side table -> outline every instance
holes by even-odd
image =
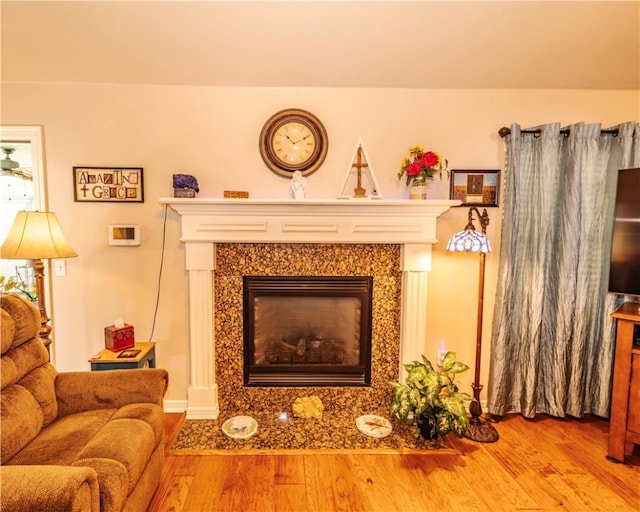
[[[119,352],[115,352],[105,349],[89,359],[91,367],[91,371],[98,371],[118,369],[155,368],[155,342],[136,342],[134,347]],[[140,352],[132,357],[120,357],[123,353],[132,350],[140,350]]]

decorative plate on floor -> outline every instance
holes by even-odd
[[[376,438],[383,438],[389,435],[392,431],[391,423],[385,418],[375,415],[362,415],[356,419],[357,428],[365,435]]]
[[[256,420],[249,416],[235,416],[225,421],[221,428],[224,434],[233,439],[248,439],[257,431],[258,425]]]

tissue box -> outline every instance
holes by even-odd
[[[125,323],[123,327],[119,328],[112,326],[105,327],[105,347],[114,352],[118,352],[135,346],[134,327]]]

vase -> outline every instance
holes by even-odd
[[[427,188],[426,181],[424,177],[417,177],[412,180],[410,188],[410,199],[426,199],[427,195]]]
[[[417,418],[417,425],[421,435],[424,439],[429,440],[434,440],[438,438],[438,433],[437,431],[435,418],[431,417],[424,417],[420,416],[422,417]]]

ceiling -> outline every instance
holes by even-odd
[[[640,1],[553,1],[493,1],[281,1],[95,1],[41,2],[1,1],[2,82],[114,83],[237,86],[432,88],[640,89]]]

